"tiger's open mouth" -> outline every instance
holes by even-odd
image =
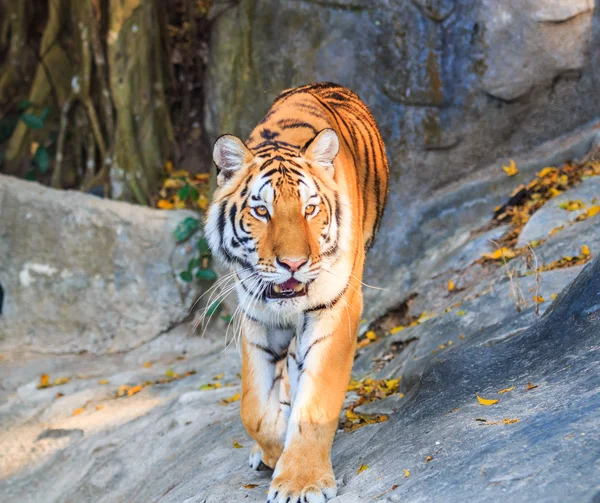
[[[274,299],[289,299],[306,295],[307,285],[298,281],[293,278],[291,278],[282,284],[271,284],[267,290],[266,294],[267,298]]]

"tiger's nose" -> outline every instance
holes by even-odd
[[[308,258],[281,258],[277,257],[277,262],[284,267],[293,272],[298,271],[300,267],[307,263]]]

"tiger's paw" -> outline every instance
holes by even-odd
[[[261,448],[258,443],[255,443],[251,449],[249,460],[249,464],[252,469],[259,471],[268,469],[273,470],[278,460],[279,456],[269,456],[264,454]]]
[[[333,472],[330,467],[319,469],[311,464],[309,460],[306,460],[302,463],[297,465],[292,469],[277,469],[270,487],[267,503],[324,503],[330,499],[335,497],[337,493],[337,487]]]

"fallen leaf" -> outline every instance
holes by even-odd
[[[173,162],[169,160],[165,161],[165,169],[167,172],[168,173],[172,173],[173,169],[174,169]]]
[[[56,379],[55,378],[53,385],[57,386],[58,385],[63,385],[69,382],[70,381],[70,377],[61,377]]]
[[[500,401],[497,399],[485,399],[476,394],[478,400],[481,405],[488,406],[498,403]]]
[[[74,410],[72,415],[75,416],[76,416],[84,412],[85,410],[85,408],[78,408]]]
[[[503,389],[498,391],[498,394],[503,394],[511,391],[515,389],[515,387],[513,384],[511,387]]]
[[[219,380],[223,378],[224,374],[222,373],[220,374],[219,374],[213,377],[213,380]]]
[[[503,419],[503,421],[504,424],[509,424],[518,423],[519,421],[519,419],[518,418],[510,419],[507,418]]]
[[[359,341],[358,341],[357,345],[357,349],[360,349],[370,344],[372,342],[368,339],[366,338]]]
[[[433,460],[433,457],[430,455],[429,454],[426,458],[425,462],[426,464]]]
[[[405,329],[407,327],[403,326],[394,326],[390,331],[391,334],[395,334]]]
[[[254,484],[250,483],[252,484],[247,484],[243,485],[243,488],[247,489],[251,489],[255,488],[259,486],[259,484]]]
[[[371,341],[377,341],[378,338],[377,337],[376,333],[373,331],[367,331],[365,335],[367,339],[368,339]]]
[[[538,387],[538,385],[534,385],[530,382],[528,382],[527,385],[527,389],[528,391],[534,389]]]
[[[544,303],[545,301],[545,299],[544,298],[540,296],[535,296],[534,294],[533,299],[537,304]]]
[[[362,464],[361,465],[359,469],[358,468],[357,474],[359,474],[364,471],[368,469],[369,467],[368,465]]]
[[[101,379],[103,380],[99,380],[98,383],[100,385],[104,385],[109,383],[109,380],[107,379]]]
[[[514,160],[512,158],[507,166],[502,166],[503,171],[509,176],[511,177],[516,175],[520,172],[519,171]]]
[[[587,245],[583,245],[581,249],[581,252],[582,256],[586,257],[590,256],[591,252],[589,247]]]
[[[567,201],[560,204],[559,203],[559,208],[563,209],[567,211],[575,211],[583,209],[587,206],[586,205],[582,200],[574,200],[570,201]]]
[[[455,290],[455,284],[452,280],[448,280],[447,284],[447,288],[449,292],[451,292]]]
[[[51,386],[50,382],[50,378],[48,374],[41,374],[39,383],[37,387],[39,389],[46,388]]]
[[[240,393],[237,393],[231,397],[224,399],[221,400],[221,405],[226,405],[240,400],[241,396]]]
[[[150,368],[152,367],[152,363],[150,362],[146,362],[142,365],[146,368]]]
[[[120,385],[117,391],[117,397],[121,397],[126,395],[128,391],[131,387],[127,385]]]
[[[557,296],[557,295],[556,293],[552,293],[551,298],[553,300],[555,300]]]
[[[462,334],[460,334],[459,336],[459,340],[460,338],[461,340],[464,339],[465,336]]]
[[[173,203],[167,200],[163,199],[162,199],[157,202],[157,208],[166,210],[171,209],[172,209],[176,206]]]
[[[130,396],[131,396],[140,392],[144,387],[143,385],[138,385],[131,388],[127,391],[127,395]]]
[[[165,376],[169,378],[174,376],[175,375],[174,371],[170,368],[166,371]]]
[[[101,404],[99,404],[95,406],[96,410],[101,411],[99,410],[103,410],[105,406]]]
[[[404,474],[404,478],[408,478],[410,475],[410,471],[406,469],[403,469]]]
[[[497,249],[493,252],[489,253],[485,253],[481,255],[483,259],[498,260],[503,258],[508,259],[514,258],[516,256],[515,252],[505,247]]]
[[[244,447],[235,440],[233,442],[233,447],[237,449],[243,448]]]
[[[63,393],[57,392],[55,398],[57,399],[61,398],[65,395]]]
[[[591,207],[590,207],[587,212],[587,217],[589,218],[593,217],[599,213],[600,213],[600,205],[595,205]]]
[[[222,387],[220,383],[218,382],[214,382],[216,383],[208,383],[200,386],[200,390],[211,390],[218,389]]]
[[[558,169],[554,167],[547,167],[543,169],[538,173],[537,174],[538,177],[542,178],[555,173],[558,172]]]
[[[466,314],[466,311],[462,310],[456,312],[457,316],[462,316]]]

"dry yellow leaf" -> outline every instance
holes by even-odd
[[[545,300],[544,298],[540,296],[535,296],[534,294],[533,299],[537,304],[539,304],[545,302]]]
[[[138,385],[131,388],[127,391],[127,395],[130,396],[131,396],[140,392],[144,387],[143,385]]]
[[[174,377],[175,373],[174,372],[170,367],[165,373],[165,377],[171,378],[169,377]]]
[[[448,280],[447,284],[447,288],[449,292],[451,292],[455,290],[455,284],[452,280]]]
[[[405,479],[406,477],[407,479],[410,475],[410,471],[406,469],[403,469]]]
[[[407,327],[403,326],[394,326],[390,331],[391,334],[395,334],[405,329]]]
[[[246,489],[251,489],[255,488],[259,486],[259,484],[254,484],[250,483],[252,484],[246,484],[242,486]]]
[[[552,293],[551,298],[553,300],[555,300],[557,296],[557,295],[556,293]]]
[[[213,377],[213,380],[219,380],[223,378],[224,376],[224,374],[222,373],[219,374]]]
[[[503,421],[504,424],[509,424],[518,423],[519,421],[519,419],[518,418],[508,419],[510,418],[507,418],[503,419]]]
[[[100,385],[104,385],[109,383],[108,379],[101,379],[103,380],[99,380],[98,383]]]
[[[369,467],[368,465],[362,464],[361,465],[359,469],[358,468],[357,474],[359,474],[364,471],[368,469]]]
[[[50,382],[50,378],[48,374],[44,374],[40,375],[40,381],[37,387],[39,389],[46,388],[51,386]]]
[[[373,331],[367,331],[365,335],[367,339],[368,339],[371,341],[377,341],[378,338],[377,337],[376,333]]]
[[[456,312],[457,316],[462,316],[466,314],[466,311],[462,310]]]
[[[235,440],[233,442],[233,447],[237,449],[243,448],[244,447]]]
[[[507,166],[503,166],[502,168],[505,173],[509,176],[513,176],[518,175],[519,171],[514,160],[510,159],[509,163]]]
[[[99,410],[103,410],[105,406],[101,404],[99,404],[95,406],[96,410],[101,411]]]
[[[58,399],[63,397],[65,395],[62,393],[58,392],[57,394],[56,392],[55,398]]]
[[[558,171],[558,169],[554,167],[547,167],[543,169],[538,173],[537,172],[537,176],[541,178],[545,177]]]
[[[459,337],[460,340],[464,339],[465,336],[462,334],[460,334]]]
[[[600,213],[600,205],[594,205],[588,209],[587,214],[588,218],[589,218],[593,217],[599,213]]]
[[[231,397],[221,400],[221,405],[226,405],[240,400],[241,396],[240,393],[237,393]]]
[[[67,383],[70,381],[70,377],[61,377],[56,379],[55,378],[53,385],[62,385]]]
[[[150,368],[152,367],[152,363],[150,362],[146,362],[142,365],[146,368]]]
[[[78,408],[74,410],[72,415],[75,416],[76,416],[84,412],[85,410],[85,408]]]
[[[157,203],[157,207],[160,209],[166,209],[164,210],[171,209],[172,209],[176,206],[171,202],[169,201],[164,199],[160,199]]]
[[[368,339],[366,338],[359,341],[358,341],[357,345],[357,349],[360,349],[370,344],[372,342]]]
[[[172,172],[174,168],[173,162],[169,160],[168,159],[165,163],[165,169],[167,172],[168,173],[172,173]]]
[[[502,258],[510,259],[515,257],[515,252],[505,247],[497,249],[491,253],[487,253],[481,254],[482,258],[493,260],[498,260]]]
[[[527,388],[526,388],[528,391],[534,389],[538,387],[538,385],[535,385],[530,382],[527,383]]]
[[[591,252],[589,247],[587,245],[583,245],[581,249],[581,252],[582,256],[586,257],[590,256]]]
[[[127,385],[120,385],[117,391],[117,397],[121,397],[127,394],[128,391],[131,387]]]
[[[425,463],[428,463],[433,460],[433,457],[430,455],[429,454],[426,458]]]
[[[478,400],[481,405],[488,406],[498,403],[500,401],[497,399],[487,399],[480,397],[477,393],[476,395]]]
[[[503,389],[498,391],[498,394],[503,394],[511,391],[515,389],[515,387],[513,384],[511,387]]]

